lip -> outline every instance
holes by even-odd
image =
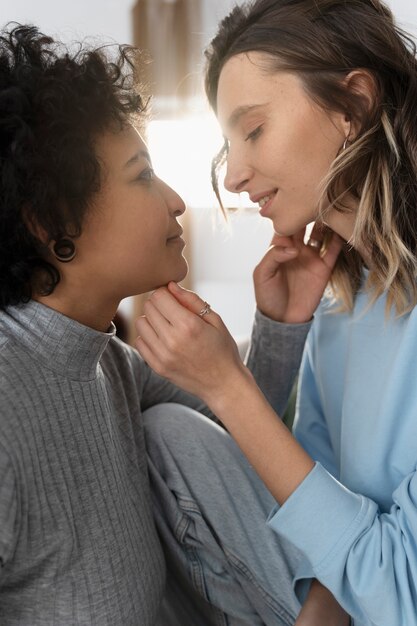
[[[168,240],[166,241],[171,241],[175,240],[180,239],[183,234],[183,229],[181,228],[166,239]]]
[[[275,190],[275,191],[270,200],[259,209],[259,214],[263,217],[270,217],[269,212],[269,210],[279,190]],[[264,197],[266,196],[260,196],[262,197],[260,198]],[[268,195],[270,194],[266,194],[264,195]]]
[[[269,208],[272,203],[273,198],[272,197],[270,201],[269,201],[259,209],[259,214],[263,217],[269,217],[268,212],[268,210]]]
[[[174,237],[167,239],[167,243],[170,244],[180,244],[185,246],[185,242],[181,237],[177,236],[178,237]]]
[[[256,203],[264,197],[271,195],[275,195],[277,193],[278,189],[277,188],[273,188],[268,190],[255,194],[254,195],[250,194],[250,200],[254,203]]]
[[[178,232],[179,233],[168,238],[167,239],[167,244],[179,244],[183,246],[185,246],[185,242],[182,238],[181,235],[183,234],[183,230],[182,229]]]

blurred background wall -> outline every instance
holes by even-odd
[[[155,97],[153,105],[153,120],[148,131],[148,140],[156,172],[183,195],[189,208],[185,224],[188,240],[187,251],[191,269],[188,283],[221,314],[234,335],[239,338],[249,335],[254,308],[254,301],[251,277],[252,270],[263,254],[272,235],[271,224],[258,216],[257,211],[244,196],[240,199],[224,193],[225,206],[241,209],[232,213],[227,225],[221,215],[209,181],[210,160],[222,143],[221,135],[204,99],[202,85],[203,50],[215,32],[218,21],[236,4],[235,0],[70,0],[0,0],[0,20],[3,25],[9,21],[35,24],[45,32],[68,42],[87,38],[96,42],[135,43],[149,48],[156,57],[160,56],[160,73],[155,72]],[[403,28],[417,35],[417,0],[387,0]],[[135,302],[130,299],[122,303],[122,311],[131,316]],[[177,70],[180,77],[172,82]],[[177,58],[177,69],[171,63]]]

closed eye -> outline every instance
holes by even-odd
[[[150,182],[155,179],[155,174],[153,169],[149,167],[146,167],[146,168],[142,170],[136,180],[148,182]]]
[[[260,125],[252,131],[246,136],[245,141],[252,140],[254,140],[261,134],[262,130],[262,125]]]

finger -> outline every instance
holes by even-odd
[[[277,246],[285,248],[286,247],[292,247],[294,246],[292,238],[275,233],[272,238],[270,245],[273,246]]]
[[[149,345],[155,345],[156,342],[159,341],[159,337],[149,322],[146,316],[144,315],[137,319],[135,324],[138,334],[146,340]]]
[[[162,373],[159,367],[159,362],[152,350],[143,337],[139,336],[135,341],[135,345],[139,353],[146,362],[154,371],[158,373]]]
[[[146,316],[142,316],[136,320],[136,327],[139,335],[136,339],[135,344],[143,358],[145,359],[154,370],[163,375],[161,365],[168,362],[167,356],[169,356],[165,340],[159,336],[157,334],[148,320]]]
[[[296,233],[295,233],[293,237],[294,243],[303,244],[305,236],[306,231],[306,227],[305,227],[301,229]]]
[[[310,233],[309,239],[312,239],[321,242],[324,240],[326,232],[330,230],[321,222],[317,221],[314,224],[312,229]]]
[[[164,317],[158,308],[156,308],[151,298],[146,301],[144,307],[144,311],[148,322],[159,337],[162,337],[168,331],[171,326],[170,322]]]
[[[190,319],[190,311],[179,302],[166,287],[161,287],[152,293],[149,299],[149,301],[152,305],[170,324],[174,325],[174,324],[182,321],[186,324]]]
[[[135,341],[135,345],[137,349],[140,354],[149,365],[149,361],[152,360],[152,352],[151,350],[142,336],[138,336]]]
[[[271,245],[277,245],[281,247],[293,247],[298,245],[296,244],[303,244],[305,235],[306,228],[304,227],[291,236],[286,236],[281,234],[275,233],[271,241]]]
[[[343,240],[340,236],[333,232],[332,232],[327,243],[327,247],[322,256],[323,261],[329,269],[333,268],[342,249],[343,245]]]
[[[169,282],[168,287],[169,291],[182,306],[190,312],[201,317],[202,321],[203,321],[217,327],[223,326],[220,316],[212,310],[206,313],[202,316],[201,314],[207,309],[208,304],[195,293],[189,290],[183,288],[174,282]]]
[[[294,259],[298,255],[299,251],[297,248],[293,247],[284,248],[277,246],[272,246],[264,256],[260,263],[256,267],[254,271],[254,276],[257,276],[267,278],[274,276],[277,272],[281,264],[285,263]]]

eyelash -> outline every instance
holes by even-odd
[[[137,180],[148,182],[154,181],[153,180],[155,176],[154,171],[152,168],[147,168],[143,170],[142,170],[137,178]]]
[[[245,139],[245,141],[247,141],[252,140],[252,141],[256,140],[261,133],[262,131],[262,125],[259,125],[259,126],[249,133]]]

